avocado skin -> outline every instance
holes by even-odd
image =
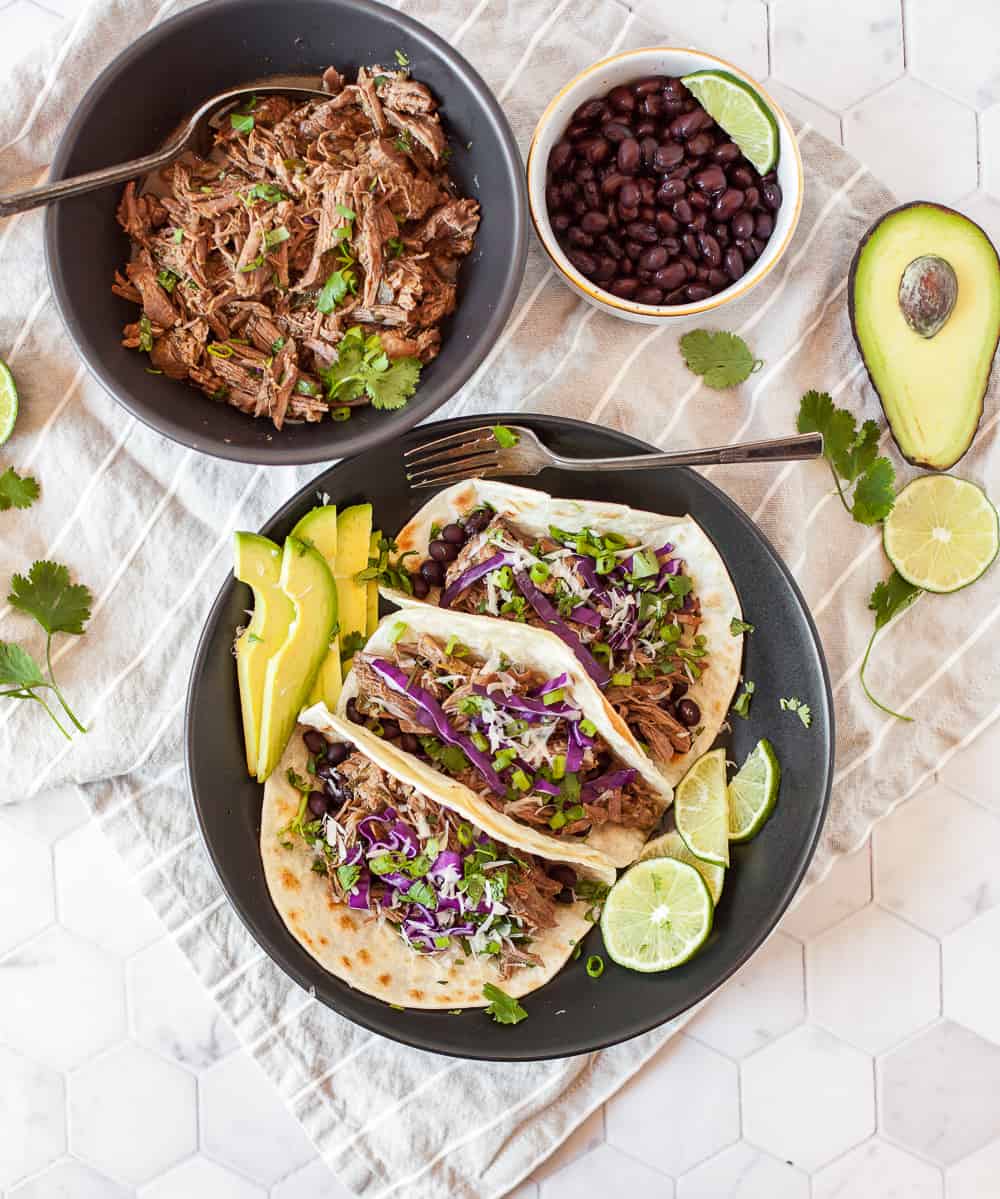
[[[853,257],[848,278],[848,312],[853,337],[872,386],[878,397],[895,443],[902,457],[913,466],[932,471],[945,471],[951,469],[971,448],[981,424],[985,400],[985,389],[980,395],[978,416],[970,437],[961,452],[947,465],[936,465],[911,455],[897,437],[886,403],[873,378],[870,364],[864,352],[858,330],[855,300],[855,283],[857,271],[865,249],[873,236],[887,219],[912,208],[932,208],[944,213],[957,216],[978,228],[992,248],[1000,272],[1000,256],[985,231],[972,219],[945,205],[929,201],[912,201],[887,211],[872,224],[863,236]],[[991,352],[995,355],[1000,341],[1000,327]]]

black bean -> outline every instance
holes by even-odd
[[[609,235],[604,235],[599,240],[599,245],[610,257],[616,261],[623,257],[624,251],[620,243],[614,238]]]
[[[644,97],[661,91],[667,81],[667,77],[661,76],[650,76],[633,83],[631,86],[633,93],[638,97]]]
[[[632,299],[635,295],[639,285],[637,280],[633,278],[619,278],[610,284],[608,290],[619,298]]]
[[[657,92],[645,96],[641,99],[639,106],[641,112],[646,115],[654,118],[663,116],[666,110],[666,103],[664,98],[661,93]]]
[[[711,288],[705,284],[700,282],[690,283],[685,287],[685,295],[688,300],[692,302],[696,302],[708,298],[712,293]]]
[[[595,166],[603,162],[610,156],[612,145],[606,138],[598,136],[580,142],[579,147],[588,163]]]
[[[571,866],[559,863],[547,866],[547,872],[550,877],[563,884],[564,887],[572,888],[576,885],[577,879],[577,873]]]
[[[779,184],[775,181],[768,181],[764,182],[761,188],[761,192],[763,200],[766,206],[773,211],[777,211],[780,207],[782,202],[782,192]]]
[[[606,196],[612,196],[618,193],[620,189],[626,181],[626,176],[616,171],[612,171],[605,175],[601,182],[601,191]]]
[[[655,223],[660,233],[667,234],[674,234],[679,228],[678,221],[668,212],[664,210],[659,210],[655,216]]]
[[[555,183],[551,182],[546,185],[546,205],[550,212],[557,210],[561,207],[562,201],[561,188]]]
[[[622,184],[618,193],[618,200],[619,208],[623,207],[631,209],[638,206],[641,198],[641,192],[636,182],[629,180]]]
[[[671,169],[668,173],[668,178],[676,180],[688,180],[692,172],[690,167],[686,164],[682,164]]]
[[[437,586],[443,584],[445,573],[445,569],[441,562],[433,560],[427,560],[421,564],[420,572],[426,582],[432,586]]]
[[[349,720],[355,723],[362,723],[364,718],[359,709],[355,698],[353,697],[347,701],[346,708],[346,714]]]
[[[652,179],[644,177],[637,180],[642,204],[647,205],[652,205],[655,200],[656,187]]]
[[[305,745],[311,754],[316,754],[325,753],[327,746],[326,740],[318,730],[310,729],[304,733],[303,738]]]
[[[571,249],[567,252],[567,256],[572,264],[584,275],[589,276],[596,268],[596,261],[594,257],[586,251],[582,249]]]
[[[308,810],[313,817],[319,818],[325,815],[327,811],[327,798],[325,792],[317,790],[311,792],[308,801]]]
[[[575,168],[572,174],[573,180],[582,187],[586,182],[595,179],[595,174],[594,167],[585,162]]]
[[[642,221],[649,222],[655,221],[656,214],[657,210],[653,204],[643,204],[639,210],[639,217]]]
[[[615,276],[616,269],[616,264],[615,259],[607,255],[602,255],[597,258],[597,264],[593,275],[593,279],[598,282],[605,283]]]
[[[694,727],[700,722],[701,716],[701,711],[697,704],[689,698],[685,697],[678,702],[676,706],[678,719],[687,727]]]
[[[413,590],[413,594],[415,598],[420,599],[426,598],[429,592],[429,586],[427,581],[420,573],[409,576]]]
[[[572,221],[570,215],[564,212],[556,212],[551,218],[551,222],[554,229],[558,233],[564,233],[568,228]]]
[[[683,286],[665,295],[664,302],[665,306],[672,306],[686,303],[686,287]]]
[[[485,507],[472,512],[465,520],[465,529],[469,535],[477,534],[486,528],[490,523],[493,517],[493,514],[490,509]]]
[[[708,217],[705,211],[700,211],[695,213],[689,225],[689,229],[697,232],[704,231],[707,227],[708,221]]]
[[[563,887],[554,897],[555,902],[562,904],[570,904],[575,902],[575,895],[573,890],[568,887]]]
[[[645,305],[658,306],[662,304],[663,296],[662,290],[654,286],[645,286],[638,289],[635,296],[637,302]]]
[[[699,132],[688,140],[686,150],[688,155],[694,157],[701,157],[709,153],[713,146],[713,139],[710,134],[703,132]]]
[[[702,264],[697,267],[695,278],[698,283],[707,283],[708,281],[710,271],[708,267]]]
[[[384,719],[381,721],[382,727],[382,737],[387,740],[395,740],[399,738],[401,734],[401,730],[397,721],[390,719]]]
[[[420,748],[420,744],[417,735],[407,732],[401,734],[400,743],[400,747],[405,751],[409,753],[416,753]]]
[[[682,198],[673,205],[672,214],[683,226],[689,223],[693,215],[692,207],[687,199]]]
[[[619,171],[628,175],[633,175],[639,167],[640,159],[640,151],[639,142],[634,138],[627,138],[619,144],[617,154],[617,162]]]
[[[673,263],[655,272],[653,283],[665,291],[672,291],[678,288],[685,282],[687,277],[684,267],[679,263]]]
[[[700,231],[697,235],[697,243],[702,256],[710,267],[718,267],[722,260],[721,250],[717,240],[710,233]]]
[[[567,168],[573,156],[573,147],[567,139],[561,139],[552,149],[549,159],[549,171],[554,174],[560,174]]]
[[[751,239],[745,240],[738,240],[735,244],[739,250],[746,264],[751,264],[756,261],[757,253],[753,247]]]
[[[699,191],[690,191],[687,198],[692,208],[696,211],[706,211],[709,207],[711,202],[708,196]]]
[[[571,142],[577,142],[583,138],[590,136],[592,129],[589,122],[572,122],[567,129],[565,135]]]
[[[744,199],[744,193],[737,189],[730,188],[723,191],[716,200],[713,206],[713,216],[719,221],[723,222],[728,220],[743,207]]]
[[[659,146],[658,140],[652,134],[648,134],[640,138],[639,145],[642,164],[648,169],[652,169],[654,156]]]
[[[619,120],[612,119],[605,122],[601,127],[601,132],[602,136],[612,143],[617,144],[629,137],[633,137],[633,132],[630,126]]]
[[[724,164],[729,164],[734,162],[740,155],[739,147],[734,143],[730,141],[724,141],[717,144],[714,148],[711,153],[712,158],[717,162]]]
[[[712,165],[697,173],[693,178],[693,184],[700,192],[713,195],[722,192],[726,187],[727,182],[725,173],[719,165]]]
[[[569,245],[579,248],[588,249],[592,248],[594,244],[594,239],[577,226],[571,226],[566,233],[566,239]]]
[[[639,215],[639,210],[638,205],[634,206],[626,206],[619,200],[617,207],[617,211],[618,217],[621,222],[626,224],[637,219]]]
[[[668,255],[666,250],[660,245],[654,245],[645,250],[640,256],[639,261],[639,266],[645,270],[650,271],[655,271],[662,267],[666,264]]]
[[[739,211],[731,218],[731,227],[734,238],[738,240],[746,240],[752,235],[755,226],[754,219],[750,213],[745,211]]]
[[[573,113],[573,121],[595,122],[607,116],[607,105],[603,99],[595,98],[583,102]]]
[[[589,234],[599,234],[606,231],[608,226],[608,218],[604,213],[596,211],[590,211],[581,218],[580,228]]]
[[[751,186],[745,190],[745,207],[749,210],[754,210],[761,207],[760,193],[757,187]]]
[[[629,86],[621,85],[610,90],[607,98],[611,107],[621,112],[632,112],[636,106],[636,97]]]
[[[730,281],[724,271],[716,268],[708,270],[707,281],[716,291],[721,290],[728,286]]]
[[[660,140],[658,123],[655,119],[648,117],[644,117],[635,125],[635,136],[638,141],[646,137],[653,137],[657,142]]]
[[[729,178],[733,186],[745,189],[754,185],[755,181],[754,176],[749,167],[741,164],[730,169],[729,174]]]
[[[432,559],[439,563],[444,563],[453,561],[457,556],[457,546],[439,538],[431,541],[428,547],[428,551]],[[568,233],[573,234],[572,229]]]
[[[683,235],[682,242],[688,255],[694,262],[698,261],[701,255],[696,236],[694,233],[688,232]]]
[[[629,240],[625,242],[625,252],[628,258],[637,263],[639,257],[643,253],[644,247],[641,243],[633,240]]]
[[[687,189],[687,184],[683,179],[667,178],[662,183],[656,194],[657,202],[666,207],[670,206],[674,201],[683,197]]]
[[[663,84],[663,94],[668,98],[676,101],[681,102],[687,99],[689,94],[686,87],[678,77],[667,77]]]
[[[758,258],[763,253],[766,243],[762,240],[756,237],[751,237],[750,243]]]
[[[686,254],[678,256],[678,262],[685,271],[688,279],[693,279],[696,273],[696,266],[695,261]]]
[[[652,165],[658,171],[665,172],[684,161],[684,148],[679,142],[670,140],[660,143],[656,148],[653,154]]]
[[[774,226],[773,218],[769,212],[761,212],[757,214],[754,225],[754,236],[765,241],[770,237]]]

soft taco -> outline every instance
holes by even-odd
[[[615,871],[599,854],[577,847],[549,844],[532,831],[515,826],[489,808],[469,803],[464,790],[442,779],[425,764],[318,707],[311,710],[317,728],[296,730],[282,763],[266,783],[261,821],[261,851],[266,881],[275,906],[292,934],[325,969],[355,988],[392,1004],[414,1008],[451,1009],[488,1004],[483,987],[490,982],[514,998],[535,990],[556,974],[591,927]]]
[[[635,859],[672,799],[672,789],[572,653],[559,639],[544,630],[421,605],[385,617],[354,661],[338,702],[338,712],[410,757],[420,758],[442,779],[450,779],[465,791],[468,803],[496,812],[550,841],[591,846],[622,867]],[[301,715],[309,723],[314,709]]]
[[[422,603],[547,629],[563,641],[672,784],[716,739],[741,674],[742,626],[739,600],[719,551],[693,518],[665,516],[607,502],[557,499],[543,492],[486,480],[466,480],[438,493],[399,533],[382,578],[382,594],[399,605]]]

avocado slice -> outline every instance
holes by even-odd
[[[366,624],[366,635],[370,638],[379,622],[378,609],[378,580],[374,578],[367,581]],[[379,530],[374,530],[371,535],[369,550],[369,563],[373,559],[378,560],[382,534]]]
[[[337,619],[337,590],[330,570],[319,551],[290,536],[283,547],[279,585],[293,605],[294,615],[283,643],[269,659],[265,676],[257,770],[257,780],[263,783],[275,768],[293,731],[299,711],[309,698],[316,675],[326,654]]]
[[[236,532],[234,539],[234,574],[237,579],[252,588],[254,605],[250,623],[236,639],[235,649],[248,772],[252,777],[256,772],[265,676],[269,659],[284,642],[294,614],[292,603],[281,589],[279,581],[282,556],[282,548],[266,537],[246,532]]]
[[[367,568],[372,531],[372,504],[366,503],[343,509],[338,515],[338,535],[335,574],[340,604],[340,634],[342,649],[345,643],[349,646],[360,636],[362,645],[367,639],[367,587],[365,582],[358,582],[354,576]],[[343,664],[349,670],[349,656]]]
[[[969,449],[980,422],[991,366],[1000,334],[1000,263],[996,250],[983,230],[964,215],[940,205],[918,201],[890,211],[871,227],[856,251],[849,278],[849,310],[853,334],[901,454],[912,464],[935,470],[949,470]]]
[[[292,530],[291,536],[312,546],[322,555],[332,574],[335,569],[338,539],[337,507],[333,505],[324,505],[313,508],[302,517]],[[335,708],[342,686],[342,674],[339,635],[335,632],[330,641],[330,648],[320,667],[309,698],[310,703],[324,702],[328,708]],[[339,610],[339,591],[338,587],[338,614]]]

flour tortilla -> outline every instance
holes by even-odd
[[[278,834],[298,810],[299,792],[286,780],[289,767],[305,775],[308,754],[299,729],[292,739],[281,762],[265,785],[261,825],[261,853],[266,882],[277,911],[294,937],[324,969],[356,989],[388,1003],[409,1008],[448,1009],[486,1006],[482,986],[492,982],[513,997],[523,996],[552,979],[594,925],[586,919],[587,902],[558,905],[556,927],[542,931],[529,947],[542,958],[543,966],[515,970],[508,979],[502,979],[492,959],[422,954],[406,946],[393,926],[335,900],[326,876],[312,871],[313,852],[299,840],[287,849]],[[309,710],[310,723],[336,740],[350,740],[381,767],[457,813],[491,837],[537,855],[571,864],[582,875],[610,885],[616,872],[604,859],[579,847],[561,846],[556,851],[521,826],[514,826],[517,836],[508,837],[506,825],[441,785],[440,777],[421,763],[317,706]]]
[[[422,562],[428,555],[431,527],[445,524],[486,503],[531,537],[547,535],[550,524],[573,533],[586,527],[601,535],[613,532],[655,548],[670,541],[677,556],[683,558],[701,604],[702,622],[699,631],[707,637],[711,666],[691,687],[688,694],[700,706],[702,730],[687,753],[656,764],[671,785],[676,785],[691,766],[712,745],[721,729],[740,678],[743,637],[730,634],[731,620],[743,618],[738,597],[723,560],[714,544],[691,516],[671,517],[602,501],[559,499],[541,491],[488,480],[466,480],[441,491],[422,507],[396,537],[399,555],[412,550],[417,554],[409,562]],[[424,604],[404,592],[382,587],[383,596],[400,607]],[[437,606],[439,589],[432,589],[426,604]]]
[[[642,751],[631,731],[583,669],[572,651],[554,634],[534,627],[420,604],[385,617],[366,644],[365,653],[391,657],[401,622],[407,626],[402,642],[413,640],[424,633],[444,646],[452,635],[478,658],[488,659],[492,653],[504,653],[514,665],[533,669],[550,679],[566,673],[568,698],[596,726],[603,740],[622,762],[638,772],[658,800],[661,814],[672,802],[672,787],[657,767]],[[598,851],[619,868],[636,860],[649,831],[607,823],[597,827],[575,844]],[[552,846],[564,846],[570,839],[551,836],[512,821],[496,812],[481,796],[428,766],[435,779],[436,795],[446,779],[451,787],[463,791],[480,824],[486,819],[485,809],[492,819],[504,819],[522,840],[528,832],[542,838],[544,856],[553,856]],[[352,670],[345,681],[338,704],[338,713],[346,718],[346,704],[359,693],[356,674]],[[405,753],[407,760],[420,761]]]

